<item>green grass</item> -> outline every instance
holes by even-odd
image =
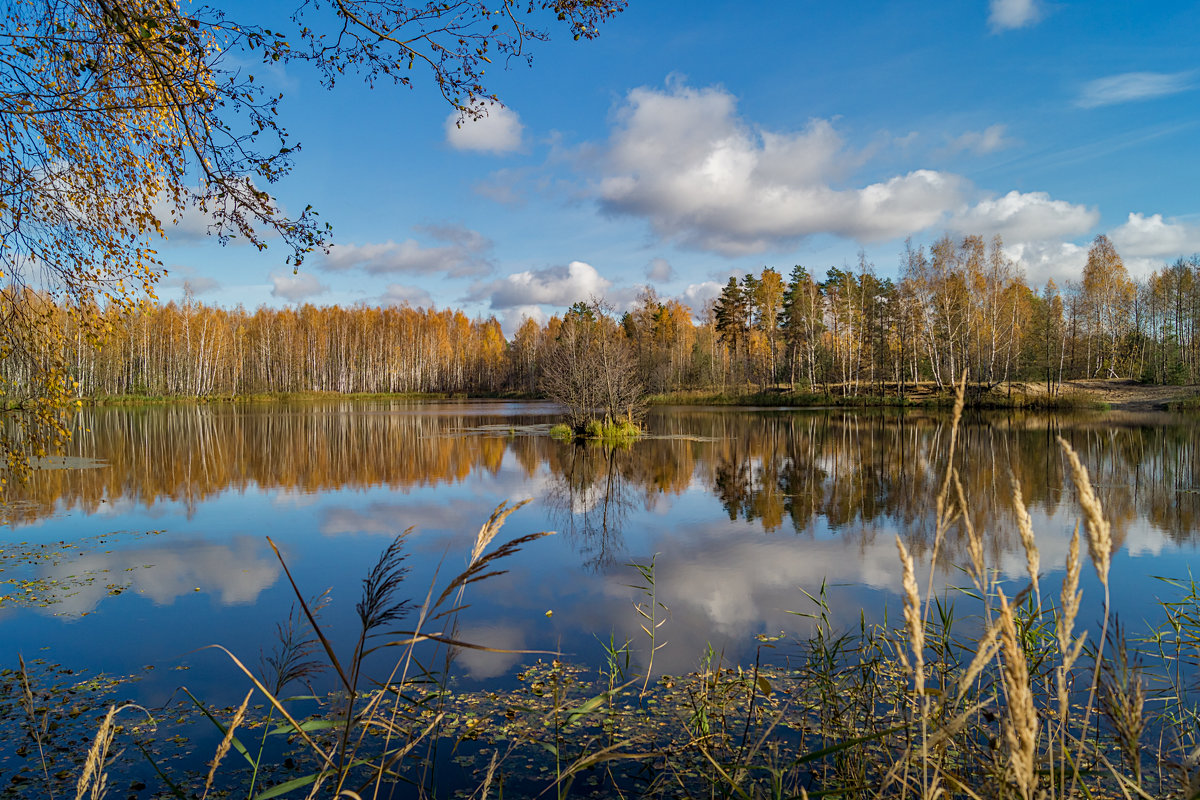
[[[773,391],[721,392],[685,391],[651,395],[647,402],[652,405],[731,406],[754,406],[814,408],[835,407],[901,406],[916,404],[903,398],[865,395],[842,395],[807,392]]]
[[[955,400],[953,392],[932,393],[928,391],[915,392],[902,396],[898,394],[857,394],[819,393],[799,391],[779,390],[775,391],[716,392],[685,391],[652,395],[647,400],[651,405],[758,407],[825,408],[923,408],[946,409],[953,407]],[[1081,410],[1106,410],[1108,405],[1094,401],[1082,394],[1042,395],[1009,394],[998,391],[982,392],[970,389],[964,403],[966,408],[977,409]]]
[[[1171,410],[1176,411],[1191,412],[1200,411],[1200,396],[1192,396],[1168,402],[1167,407]]]
[[[622,420],[614,422],[609,420],[588,419],[580,429],[573,429],[563,422],[551,427],[550,434],[553,438],[595,441],[611,444],[625,445],[635,440],[643,435],[641,428],[635,423],[630,420]]]
[[[290,392],[261,392],[233,395],[162,395],[138,394],[110,395],[80,398],[85,405],[106,406],[165,405],[176,404],[300,402],[330,400],[379,400],[434,401],[476,399],[508,399],[512,400],[535,399],[532,394],[517,392],[467,393],[411,392],[389,393],[348,393],[305,391]]]

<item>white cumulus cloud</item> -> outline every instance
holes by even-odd
[[[989,24],[994,32],[1020,28],[1031,25],[1039,21],[1042,15],[1042,8],[1039,0],[990,0],[989,7]]]
[[[502,329],[506,335],[510,336],[514,334],[527,319],[532,319],[540,326],[544,326],[551,316],[538,305],[520,305],[505,309],[502,313]]]
[[[1126,222],[1111,231],[1109,236],[1117,250],[1125,257],[1171,259],[1200,252],[1200,226],[1166,219],[1160,214],[1154,214],[1148,217],[1140,213],[1130,213]]]
[[[998,234],[1010,241],[1039,241],[1078,235],[1088,232],[1099,220],[1099,211],[1084,206],[1054,199],[1044,192],[1021,193],[1014,190],[998,198],[982,200],[958,213],[949,221],[948,226],[957,232],[990,236]]]
[[[1043,241],[1039,242],[1028,242],[1006,243],[1005,252],[1022,267],[1030,285],[1041,285],[1052,278],[1061,289],[1066,280],[1079,280],[1087,260],[1088,247],[1061,241]]]
[[[329,292],[329,287],[319,282],[315,275],[306,272],[295,275],[289,274],[271,273],[270,278],[273,287],[271,292],[272,296],[278,297],[291,302],[298,302]]]
[[[523,126],[516,111],[503,105],[492,104],[487,107],[486,115],[477,120],[461,119],[457,112],[452,112],[447,118],[445,124],[446,141],[455,149],[500,154],[512,152],[519,149],[522,143]]]
[[[580,261],[572,261],[567,265],[515,273],[494,281],[476,284],[467,295],[470,300],[488,300],[491,309],[501,310],[534,305],[568,306],[578,301],[587,301],[594,297],[601,298],[612,283],[605,278],[591,265]]]
[[[1196,74],[1193,70],[1174,73],[1134,72],[1120,74],[1098,79],[1085,84],[1075,104],[1082,108],[1093,108],[1166,96],[1186,91],[1194,87]]]
[[[418,274],[443,273],[451,277],[481,276],[490,273],[493,268],[488,256],[493,246],[492,241],[477,232],[458,225],[423,226],[420,230],[444,244],[426,247],[412,238],[398,243],[392,240],[380,243],[333,245],[321,263],[322,270],[338,272],[358,269],[370,274],[414,273]]]
[[[610,212],[645,218],[661,236],[695,247],[730,255],[744,255],[780,247],[812,234],[829,233],[855,239],[875,241],[905,235],[942,223],[951,209],[959,207],[970,184],[960,176],[929,170],[917,170],[857,188],[834,187],[864,161],[861,153],[849,151],[830,121],[814,120],[797,132],[774,132],[755,129],[736,115],[736,98],[721,88],[696,89],[676,83],[662,91],[640,87],[630,92],[608,146],[605,162],[607,173],[597,186],[601,205]]]
[[[681,301],[692,309],[694,315],[699,317],[707,303],[718,297],[724,286],[714,281],[703,281],[705,282],[689,285],[681,295]]]

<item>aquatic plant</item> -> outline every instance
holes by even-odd
[[[805,595],[813,633],[803,638],[761,635],[753,664],[730,663],[710,646],[688,675],[655,675],[653,656],[665,646],[671,623],[656,590],[655,561],[633,563],[636,595],[631,608],[646,636],[641,644],[609,637],[596,675],[555,655],[523,665],[511,691],[454,692],[449,677],[455,648],[491,649],[460,640],[455,623],[467,586],[499,573],[503,559],[542,534],[524,536],[493,549],[492,542],[514,507],[499,506],[476,536],[466,569],[417,605],[405,600],[404,533],[390,544],[364,581],[356,645],[345,660],[322,632],[318,601],[305,601],[294,581],[299,612],[279,629],[280,643],[258,676],[229,654],[253,689],[218,725],[222,737],[202,781],[166,783],[178,797],[237,790],[262,800],[284,795],[359,796],[397,786],[422,797],[442,794],[435,768],[451,756],[473,771],[475,797],[581,793],[600,796],[973,798],[1194,797],[1200,789],[1200,712],[1193,671],[1200,642],[1200,590],[1193,581],[1170,583],[1181,596],[1162,605],[1165,621],[1138,638],[1111,617],[1108,582],[1113,542],[1106,513],[1080,456],[1060,438],[1060,455],[1075,483],[1083,522],[1071,539],[1059,592],[1042,584],[1044,563],[1018,484],[1011,485],[1028,586],[1002,586],[952,458],[945,463],[928,554],[930,571],[952,535],[965,541],[967,586],[956,596],[934,594],[913,552],[897,539],[901,619],[836,631],[824,586]],[[314,671],[318,653],[341,686],[319,714],[302,718],[283,688]],[[252,713],[255,695],[268,704],[261,738],[294,741],[293,767],[262,763],[270,747],[251,754],[240,739],[263,722]],[[1081,628],[1081,574],[1089,560],[1104,593],[1097,633]],[[393,652],[391,674],[374,684],[365,679],[367,658]],[[97,754],[78,786],[103,787],[106,758]],[[113,746],[112,710],[92,745],[100,755]],[[237,752],[251,769],[234,774],[225,766]],[[963,405],[960,387],[951,432],[951,455]],[[46,733],[35,703],[28,701],[29,724]]]

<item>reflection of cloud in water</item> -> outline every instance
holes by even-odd
[[[329,506],[322,510],[318,528],[324,536],[336,536],[365,534],[393,537],[412,526],[413,530],[409,541],[428,546],[436,544],[437,549],[446,548],[468,550],[481,527],[502,500],[487,495],[468,498],[459,498],[438,502],[375,502],[361,508],[349,506]],[[505,529],[513,535],[506,538],[502,533],[501,540],[529,532],[530,520],[520,520],[520,531]],[[525,498],[514,492],[511,498],[503,498],[511,507]],[[421,534],[437,532],[436,538],[422,541]],[[517,526],[518,518],[512,518],[509,527]]]
[[[362,534],[394,536],[413,526],[413,535],[433,530],[445,531],[473,540],[481,524],[486,521],[492,509],[487,502],[456,502],[449,503],[373,503],[365,508],[335,506],[324,509],[319,526],[320,533],[327,536]]]
[[[1124,549],[1132,556],[1159,556],[1167,547],[1172,547],[1172,543],[1163,532],[1154,528],[1145,519],[1137,519],[1127,530],[1124,542]]]
[[[247,604],[255,602],[261,592],[277,580],[281,569],[278,562],[267,554],[258,538],[236,537],[230,544],[214,544],[202,542],[179,542],[166,546],[125,549],[102,553],[90,553],[69,561],[63,561],[40,572],[39,578],[59,580],[67,585],[78,586],[72,593],[44,609],[45,613],[77,615],[93,611],[114,585],[147,597],[158,605],[169,605],[179,596],[191,593],[198,587],[209,594],[217,596],[223,605]],[[95,576],[91,582],[80,585],[77,576]]]
[[[596,509],[607,497],[606,487],[599,485],[590,485],[569,494],[570,512],[574,515],[583,515]]]
[[[659,635],[671,644],[655,656],[655,671],[670,673],[693,669],[705,645],[751,647],[754,633],[783,631],[806,638],[811,623],[791,612],[814,612],[815,607],[800,589],[816,595],[823,584],[830,588],[830,619],[836,631],[856,629],[865,607],[868,620],[880,617],[880,593],[898,611],[901,575],[895,539],[898,528],[885,521],[853,538],[810,539],[798,537],[765,536],[755,524],[717,522],[672,529],[649,544],[655,549],[655,582],[659,600],[669,608],[669,618]],[[597,631],[609,627],[631,638],[643,651],[647,643],[631,604],[648,600],[628,585],[640,582],[632,571],[619,570],[609,575],[603,588],[604,600],[591,603]],[[1074,517],[1063,512],[1052,518],[1034,511],[1032,515],[1041,557],[1043,592],[1056,592],[1058,580],[1051,583],[1046,575],[1063,571]],[[1024,552],[1004,552],[988,563],[1015,584],[1010,596],[1027,581]],[[955,596],[954,587],[969,585],[969,579],[959,570],[949,566],[934,572],[933,592]],[[918,582],[924,597],[929,573],[929,552],[916,555]],[[650,559],[639,556],[635,560],[645,564]]]
[[[271,505],[276,508],[287,509],[296,509],[309,507],[318,503],[321,497],[318,493],[292,490],[277,490],[271,494]]]
[[[89,515],[104,517],[115,517],[124,516],[140,510],[142,505],[135,497],[128,495],[123,495],[113,498],[101,499],[95,509],[91,511]],[[146,513],[154,514],[152,509],[147,509]]]
[[[519,650],[527,648],[524,628],[509,624],[483,625],[471,625],[467,624],[458,630],[456,638],[460,641],[475,645],[508,650]],[[455,659],[456,663],[464,667],[469,678],[478,680],[496,677],[508,673],[524,656],[519,653],[498,653],[459,647]]]

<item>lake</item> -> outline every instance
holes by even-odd
[[[495,543],[538,531],[555,531],[495,565],[506,572],[468,586],[457,636],[492,649],[559,652],[568,661],[594,666],[603,657],[602,643],[632,641],[636,660],[646,661],[649,643],[634,605],[648,598],[644,568],[651,565],[655,597],[666,609],[654,661],[655,675],[691,672],[709,645],[729,663],[754,661],[760,635],[807,635],[822,593],[835,629],[857,630],[861,620],[898,619],[900,576],[895,539],[898,534],[918,559],[918,576],[927,575],[933,512],[951,436],[948,413],[653,407],[646,421],[647,438],[616,449],[557,441],[546,434],[559,415],[548,403],[332,401],[100,408],[81,411],[69,460],[46,463],[0,512],[3,667],[16,668],[18,654],[92,675],[140,676],[119,693],[153,708],[175,697],[181,684],[214,703],[237,703],[248,686],[225,655],[203,646],[220,643],[254,666],[295,604],[295,594],[266,537],[272,538],[305,597],[331,590],[321,622],[341,652],[353,648],[361,581],[393,538],[407,529],[404,591],[415,607],[465,567],[477,530],[500,503],[530,501],[509,518]],[[965,416],[956,457],[973,519],[1010,597],[1026,585],[1025,560],[1012,510],[1010,470],[1020,484],[1038,537],[1045,592],[1056,592],[1079,509],[1055,436],[1062,435],[1078,450],[1114,528],[1113,603],[1130,628],[1157,616],[1156,598],[1177,594],[1159,576],[1186,579],[1196,563],[1200,462],[1194,419],[1172,414],[1096,413],[1067,416],[1009,413]],[[505,687],[538,655],[461,649],[453,667],[458,687]],[[962,526],[954,526],[934,574],[934,589],[952,600],[969,581],[957,565],[966,560]],[[1084,572],[1084,626],[1096,618],[1097,583],[1089,566]]]

